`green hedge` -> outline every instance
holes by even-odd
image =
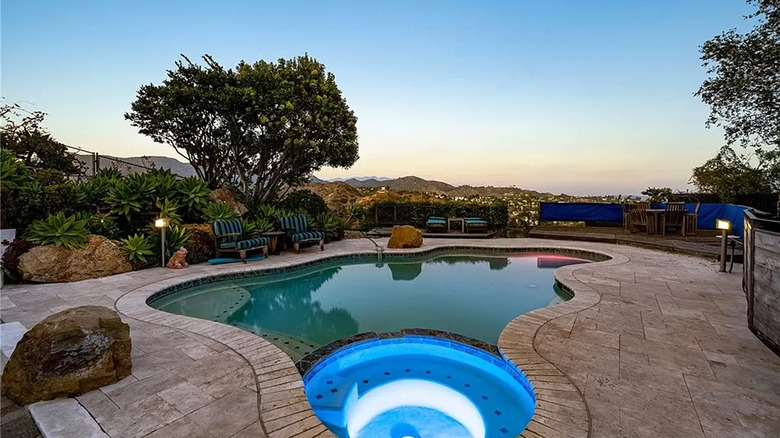
[[[383,202],[377,203],[366,209],[364,223],[367,228],[371,228],[379,226],[402,225],[412,225],[419,228],[425,228],[428,216],[457,217],[478,217],[487,221],[491,229],[506,228],[508,221],[508,204],[501,200],[494,200],[489,204],[475,204],[462,201],[448,201],[440,203],[400,202]]]

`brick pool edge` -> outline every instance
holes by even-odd
[[[120,314],[146,322],[191,332],[209,338],[226,346],[242,357],[253,369],[258,392],[258,410],[261,426],[269,438],[294,437],[335,437],[314,414],[305,396],[303,382],[292,359],[281,350],[264,339],[241,329],[220,323],[156,310],[146,303],[149,298],[168,289],[208,277],[233,275],[242,276],[283,268],[296,268],[355,256],[377,256],[373,251],[352,251],[333,253],[316,251],[304,254],[290,262],[270,266],[266,263],[223,266],[216,274],[186,274],[132,290],[120,297],[114,305]],[[534,343],[537,331],[547,323],[559,317],[586,309],[598,303],[601,295],[575,277],[573,273],[583,265],[573,265],[556,269],[554,274],[557,281],[574,293],[574,297],[569,301],[523,314],[514,319],[503,329],[498,342],[499,351],[526,374],[537,392],[536,410],[530,424],[520,437],[588,436],[590,432],[590,417],[587,406],[580,391],[566,375],[535,350]],[[384,255],[419,255],[442,250],[485,250],[505,253],[538,250],[566,253],[573,251],[609,257],[609,260],[594,262],[605,266],[628,262],[628,257],[580,247],[576,244],[564,245],[517,242],[507,247],[481,243],[428,245],[423,248],[399,250],[385,250]]]

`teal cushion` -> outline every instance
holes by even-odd
[[[264,246],[268,246],[269,242],[269,239],[265,237],[256,238],[244,240],[238,242],[238,249],[251,249],[260,247]]]
[[[293,242],[316,241],[325,239],[325,233],[317,231],[308,231],[310,232],[298,233],[291,235],[291,239]]]

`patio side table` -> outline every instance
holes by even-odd
[[[279,239],[283,239],[286,234],[284,231],[272,231],[268,232],[265,232],[260,235],[263,237],[269,237],[269,253],[275,255],[279,255],[281,247],[284,242],[279,242]]]
[[[460,223],[461,229],[461,233],[465,233],[465,222],[464,218],[459,217],[456,217],[452,218],[448,218],[447,221],[447,229],[448,233],[450,231],[452,222]]]

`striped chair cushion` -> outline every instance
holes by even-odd
[[[428,220],[446,221],[446,218],[443,217],[431,216],[427,218],[429,219]]]
[[[317,240],[317,241],[321,240],[325,238],[325,233],[317,231],[308,231],[310,232],[297,233],[292,235],[291,238],[293,242],[299,242]]]
[[[219,244],[219,248],[222,249],[236,249],[236,242],[234,241],[225,241],[227,242],[222,242]]]
[[[466,218],[464,219],[467,224],[482,224],[486,225],[488,222],[479,218]]]
[[[439,224],[444,225],[446,224],[446,220],[434,219],[428,219],[428,220],[426,223],[430,225],[435,224]]]
[[[287,230],[294,230],[293,234],[304,233],[308,232],[308,225],[306,216],[290,216],[288,217],[282,217],[280,221],[282,229]]]
[[[232,220],[215,221],[213,225],[214,233],[217,237],[227,234],[232,234],[236,233],[240,234],[243,233],[241,222],[239,219],[230,219]]]
[[[266,237],[261,237],[257,238],[250,239],[244,240],[238,241],[238,249],[251,249],[269,245],[269,239]]]

